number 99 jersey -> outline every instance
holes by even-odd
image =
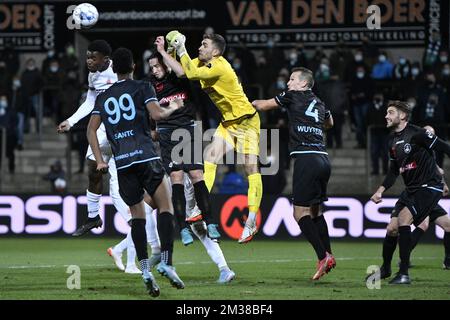
[[[292,90],[283,92],[276,96],[275,100],[278,105],[287,110],[289,119],[290,147],[290,155],[309,153],[327,154],[324,139],[324,128],[323,130],[324,121],[330,117],[330,111],[326,108],[324,104],[311,90],[301,91],[294,91]]]
[[[117,170],[120,170],[129,167],[134,164],[155,160],[160,158],[156,152],[150,134],[149,115],[145,105],[152,101],[158,102],[154,90],[149,83],[128,79],[118,81],[112,85],[109,89],[98,95],[92,115],[100,115],[106,130],[106,134],[112,150],[116,164]]]

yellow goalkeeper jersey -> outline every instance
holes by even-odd
[[[256,111],[245,94],[236,74],[227,60],[221,56],[213,58],[213,60],[206,65],[197,58],[191,60],[188,54],[184,54],[180,60],[187,78],[191,80],[199,80],[202,88],[209,96],[218,108],[222,115],[222,122],[226,122],[242,118],[246,116],[253,115]]]

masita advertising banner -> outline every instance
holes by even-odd
[[[54,195],[1,195],[0,200],[0,236],[32,236],[36,235],[57,236],[70,236],[87,217],[86,195],[68,195],[64,196]],[[376,204],[368,200],[370,196],[357,196],[355,197],[330,197],[323,209],[331,237],[337,239],[371,239],[384,238],[386,226],[390,219],[390,213],[397,199],[393,198],[384,198],[382,203]],[[257,237],[263,239],[293,239],[300,236],[301,232],[292,215],[293,209],[290,198],[282,196],[264,196],[261,204],[258,222],[260,229]],[[238,239],[242,232],[244,221],[248,212],[247,195],[212,195],[212,201],[213,213],[217,215],[221,233],[225,239]],[[115,236],[127,233],[129,227],[121,216],[115,209],[109,196],[102,196],[99,213],[104,222],[103,227],[92,230],[92,236]],[[424,239],[430,241],[443,238],[443,231],[438,227],[432,224]],[[439,204],[450,213],[450,199],[442,199]]]

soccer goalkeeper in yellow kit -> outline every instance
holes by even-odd
[[[244,155],[244,167],[249,181],[248,198],[249,215],[238,243],[245,243],[250,241],[257,232],[256,219],[262,196],[262,182],[258,167],[260,124],[259,115],[246,96],[236,74],[227,60],[222,56],[225,50],[226,44],[225,39],[217,34],[205,35],[199,49],[198,58],[191,59],[185,50],[185,36],[177,31],[171,31],[166,37],[169,45],[175,49],[187,78],[191,80],[199,80],[202,88],[206,92],[222,114],[222,119],[206,152],[204,166],[205,171],[204,176],[207,187],[211,190],[214,183],[217,165],[225,153],[233,148],[239,153]]]

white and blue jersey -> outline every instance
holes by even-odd
[[[127,168],[135,164],[160,159],[155,150],[154,145],[150,134],[149,115],[145,105],[149,102],[157,100],[154,90],[149,83],[129,79],[118,81],[105,91],[98,95],[92,114],[100,115],[106,130],[106,134],[112,150],[118,171]]]

